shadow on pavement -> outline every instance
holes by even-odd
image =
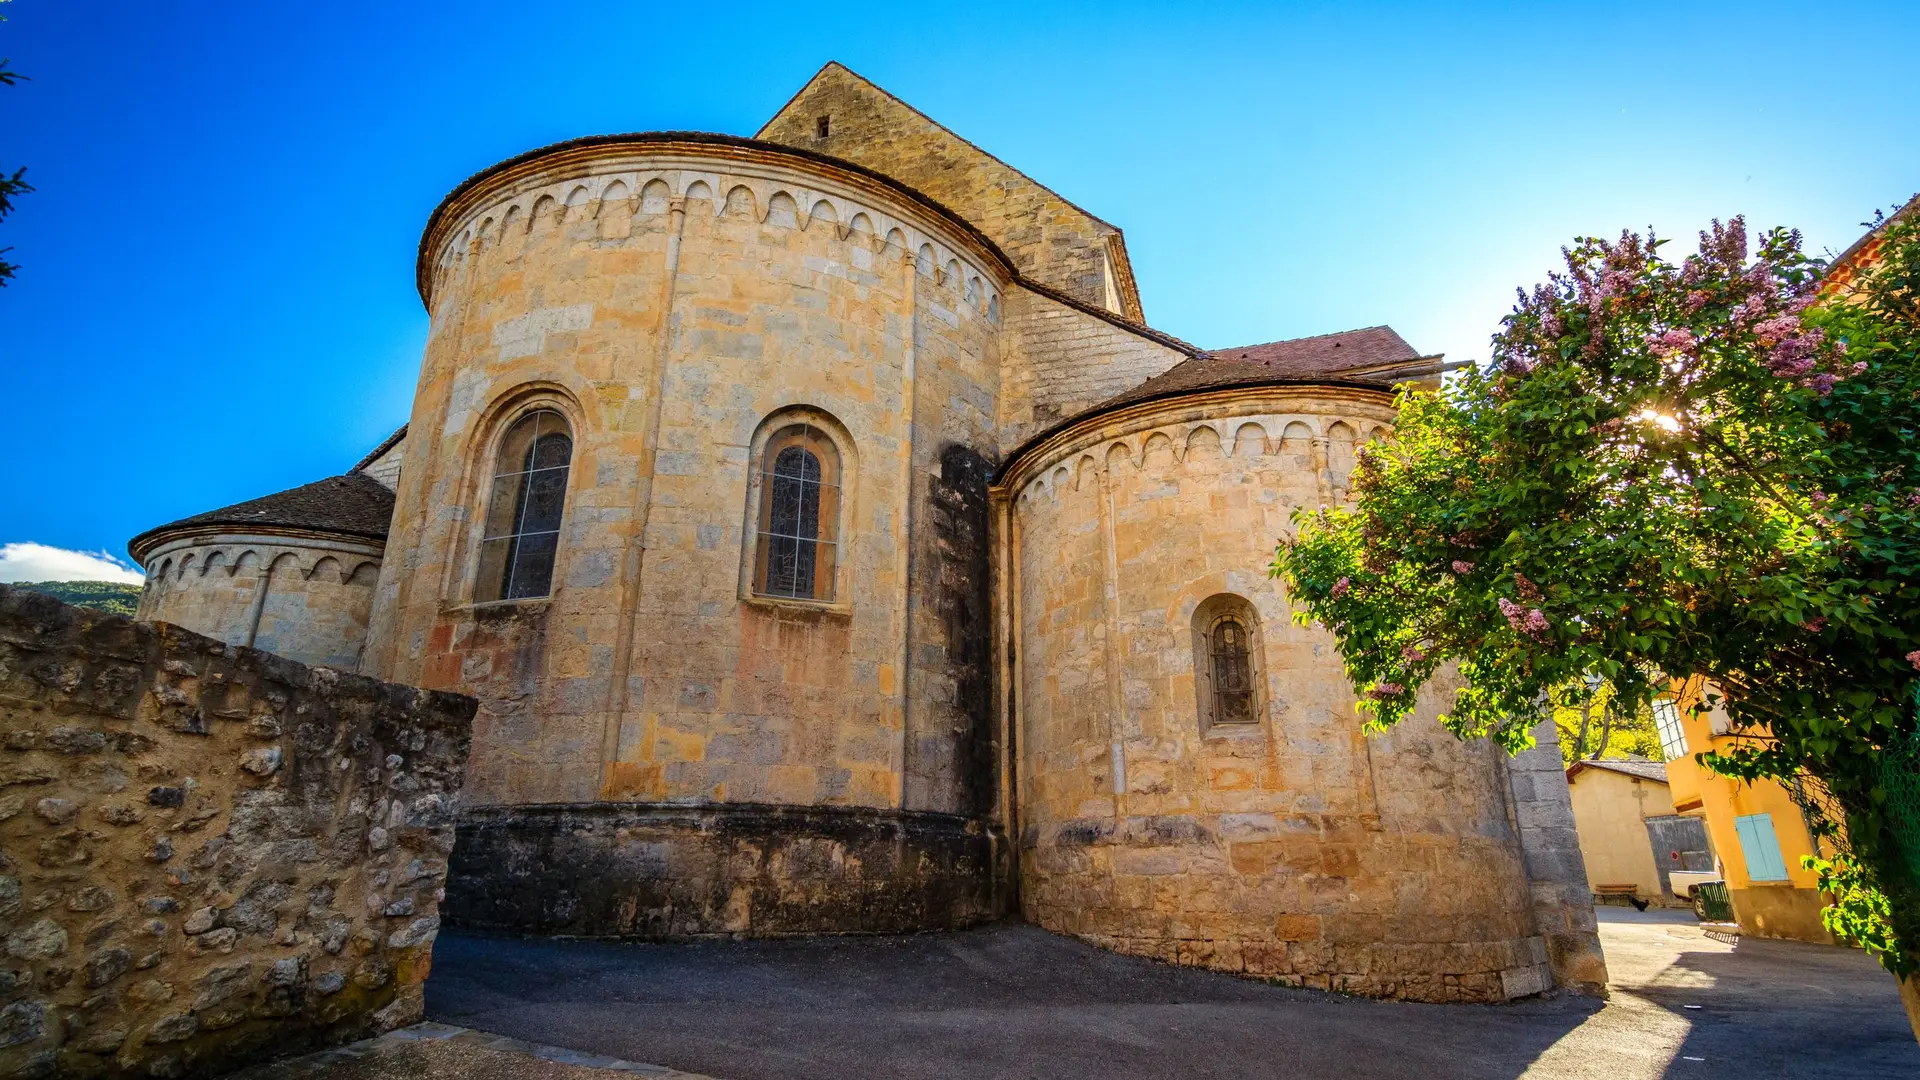
[[[428,990],[429,1015],[439,1021],[737,1080],[844,1080],[849,1077],[962,1078],[1234,1078],[1310,1077],[1509,1080],[1600,1009],[1598,1003],[1573,998],[1485,1008],[1385,1003],[1285,988],[1113,954],[1027,926],[1010,924],[945,935],[675,944],[622,944],[441,937]]]
[[[1920,1060],[1891,979],[1858,951],[1752,939],[1733,946],[1706,938],[1688,915],[1603,912],[1601,931],[1615,985],[1609,1003],[1566,997],[1491,1006],[1414,1005],[1341,997],[1120,956],[1019,923],[924,936],[639,944],[440,937],[427,993],[431,1019],[522,1039],[738,1080],[842,1080],[883,1076],[929,1080],[1339,1077],[1343,1080],[1655,1080],[1666,1077],[1920,1077]]]

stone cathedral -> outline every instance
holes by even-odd
[[[1511,758],[1435,724],[1441,697],[1389,735],[1367,736],[1328,633],[1294,624],[1286,597],[1264,571],[1294,509],[1343,500],[1357,447],[1389,434],[1396,383],[1435,383],[1447,366],[1383,327],[1206,352],[1148,326],[1121,232],[839,65],[829,63],[753,137],[673,131],[582,138],[526,152],[461,182],[430,215],[418,250],[417,286],[432,323],[409,422],[346,474],[151,529],[129,543],[148,576],[139,615],[301,660],[478,698],[465,801],[443,909],[453,925],[512,933],[643,938],[944,930],[1010,915],[1126,953],[1381,997],[1492,1002],[1561,987],[1597,993],[1606,980],[1556,747]]]

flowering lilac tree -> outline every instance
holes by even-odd
[[[1698,255],[1670,263],[1652,236],[1581,240],[1566,252],[1566,269],[1521,298],[1494,340],[1494,363],[1436,392],[1404,391],[1394,441],[1363,456],[1354,473],[1355,506],[1297,514],[1298,536],[1281,544],[1272,572],[1286,581],[1301,619],[1330,626],[1372,726],[1392,725],[1412,710],[1416,690],[1448,663],[1465,678],[1443,721],[1460,736],[1490,735],[1511,750],[1525,746],[1545,700],[1576,707],[1603,691],[1618,710],[1637,711],[1681,676],[1704,676],[1723,691],[1741,748],[1706,762],[1717,771],[1747,778],[1812,776],[1831,797],[1832,823],[1849,853],[1819,866],[1838,903],[1826,913],[1830,927],[1867,945],[1899,976],[1920,967],[1920,864],[1908,865],[1886,803],[1885,751],[1914,738],[1920,630],[1920,229],[1896,222],[1884,235],[1885,263],[1849,296],[1823,296],[1820,263],[1803,255],[1795,232],[1769,231],[1751,248],[1738,218],[1702,234]]]

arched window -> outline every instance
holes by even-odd
[[[1222,593],[1209,598],[1196,607],[1192,623],[1193,652],[1197,711],[1202,731],[1222,726],[1248,726],[1258,724],[1261,718],[1260,669],[1262,649],[1258,615],[1244,597]]]
[[[840,502],[840,465],[838,451],[825,433],[807,423],[782,427],[767,442],[761,456],[753,592],[760,596],[831,601],[834,596]]]
[[[543,597],[550,593],[573,443],[566,420],[554,410],[539,410],[519,419],[506,433],[497,456],[481,547],[475,602]]]
[[[1210,634],[1210,658],[1214,704],[1212,722],[1218,724],[1254,722],[1253,693],[1247,631],[1239,620],[1231,616],[1224,616],[1215,621]]]

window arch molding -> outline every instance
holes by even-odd
[[[741,551],[739,598],[746,602],[844,612],[852,608],[851,550],[854,540],[855,504],[857,500],[858,457],[851,435],[833,414],[810,405],[795,404],[771,412],[758,423],[749,443]],[[801,519],[811,526],[813,544],[806,543],[808,528],[797,530],[803,542],[795,543],[792,530],[793,498],[802,500]],[[777,488],[783,497],[783,518],[774,522],[773,499]]]
[[[569,439],[566,482],[559,506],[554,551],[550,566],[550,584],[561,582],[567,559],[567,526],[572,520],[585,432],[590,430],[578,399],[569,389],[551,382],[519,384],[495,396],[474,427],[476,433],[469,445],[463,503],[469,514],[458,552],[447,567],[454,580],[443,594],[459,605],[544,601],[552,595],[552,587],[530,596],[492,595],[503,590],[489,588],[484,565],[490,522],[496,511],[496,485],[503,472],[515,472],[507,458],[514,453],[506,441],[523,423],[541,412],[559,418]]]
[[[1231,593],[1216,593],[1195,606],[1190,624],[1196,708],[1199,729],[1202,735],[1264,730],[1267,664],[1259,613],[1247,598]]]

